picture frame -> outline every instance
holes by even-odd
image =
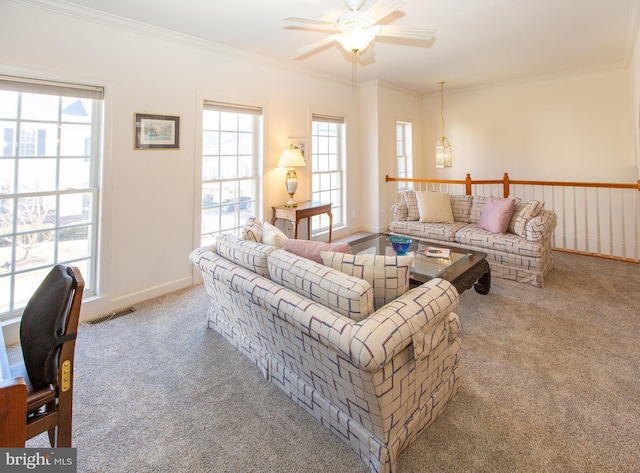
[[[295,148],[299,149],[305,161],[306,163],[308,159],[307,152],[308,148],[308,144],[307,140],[303,139],[288,139],[288,140],[287,144],[289,148]]]
[[[135,113],[134,126],[134,149],[179,149],[180,129],[180,117],[176,116]]]

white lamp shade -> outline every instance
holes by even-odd
[[[286,168],[303,167],[306,165],[303,157],[301,151],[297,148],[286,148],[282,153],[278,163],[277,167]]]
[[[336,39],[342,46],[346,50],[350,52],[355,51],[362,51],[367,48],[370,43],[374,40],[375,36],[374,32],[370,29],[365,29],[358,28],[346,31],[345,31],[339,35]]]

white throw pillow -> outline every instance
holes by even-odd
[[[432,223],[453,223],[454,221],[450,196],[448,192],[435,192],[415,191],[416,195],[419,215],[419,222]]]
[[[288,238],[281,230],[265,221],[262,226],[262,243],[273,246],[277,248],[284,248],[284,241]]]

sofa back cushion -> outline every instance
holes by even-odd
[[[366,280],[373,287],[374,303],[375,310],[394,300],[406,292],[409,288],[410,271],[413,264],[413,256],[384,256],[369,254],[354,255],[331,252],[321,252],[324,264],[350,275]]]
[[[241,230],[241,235],[244,240],[252,241],[260,243],[262,242],[262,224],[256,217],[250,216],[246,221],[244,226]]]
[[[515,205],[513,213],[508,226],[508,231],[522,237],[526,238],[526,227],[528,222],[539,214],[544,207],[544,202],[534,200],[524,201],[518,199]]]
[[[482,196],[472,196],[472,201],[470,210],[469,215],[469,223],[477,224],[480,218],[480,216],[485,205],[489,198]]]
[[[217,237],[216,242],[217,253],[224,258],[248,270],[252,271],[261,276],[268,278],[270,277],[267,262],[267,256],[276,249],[272,246],[242,239],[232,234],[222,234]]]
[[[472,196],[468,195],[451,195],[450,198],[451,206],[454,219],[457,222],[462,222],[469,223],[469,218],[472,200]]]
[[[407,205],[407,210],[408,214],[407,219],[409,221],[419,221],[419,213],[417,199],[415,191],[411,190],[406,191],[402,191],[403,198]]]
[[[334,269],[282,250],[276,250],[269,255],[268,262],[269,273],[273,281],[298,294],[333,310],[356,321],[364,319],[374,310],[374,297],[373,290],[370,284],[360,278],[350,276]]]

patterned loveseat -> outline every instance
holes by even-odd
[[[454,221],[450,223],[425,223],[419,221],[419,211],[415,191],[402,191],[403,200],[392,207],[393,221],[390,225],[390,233],[409,236],[434,242],[441,242],[445,245],[479,251],[487,254],[492,276],[530,284],[539,287],[543,287],[545,277],[553,267],[553,259],[551,251],[552,234],[556,226],[557,216],[553,211],[544,209],[544,202],[533,200],[526,201],[516,200],[506,233],[498,233],[479,228],[478,223],[489,197],[465,195],[450,195],[450,201]]]
[[[410,290],[377,310],[373,309],[372,287],[368,282],[281,249],[223,234],[214,246],[197,249],[190,256],[191,262],[200,269],[211,304],[208,313],[209,324],[257,365],[265,376],[318,421],[347,443],[374,472],[394,472],[397,457],[444,409],[449,399],[457,393],[461,382],[459,362],[460,350],[458,317],[453,311],[458,305],[458,293],[448,282],[438,279]]]

